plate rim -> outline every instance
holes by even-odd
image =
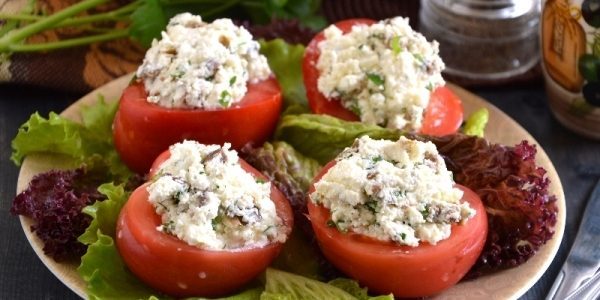
[[[466,96],[474,101],[479,103],[499,116],[511,127],[515,128],[525,134],[519,139],[525,139],[537,148],[536,162],[544,161],[544,167],[550,180],[550,190],[555,192],[556,202],[558,209],[557,217],[553,237],[543,245],[540,251],[525,263],[529,263],[543,251],[546,257],[532,275],[528,277],[525,283],[508,295],[508,299],[517,299],[528,291],[543,275],[555,258],[563,239],[566,219],[566,205],[563,186],[554,165],[541,145],[518,123],[508,115],[491,103],[459,86],[449,83],[447,84],[462,100]],[[57,263],[50,257],[44,254],[42,248],[37,245],[41,242],[37,236],[29,230],[31,219],[24,216],[19,216],[22,229],[31,247],[42,262],[54,276],[76,294],[85,299],[87,295],[85,283],[79,275],[73,280],[67,280],[63,275],[61,269],[56,266],[59,265],[75,267],[75,273],[77,266],[72,263]],[[60,113],[61,116],[66,116],[76,121],[80,121],[77,113],[82,106],[96,98],[104,91],[125,86],[131,79],[132,73],[113,80],[90,92],[77,100]],[[19,170],[16,190],[17,194],[27,186],[30,180],[25,181],[24,171],[34,155],[25,158]],[[518,270],[518,267],[495,272],[480,278],[498,275],[513,270]],[[453,287],[433,299],[442,299],[448,291],[452,291]],[[105,99],[105,101],[118,101],[118,99]],[[491,127],[487,126],[486,131]]]

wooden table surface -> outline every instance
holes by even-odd
[[[11,152],[10,142],[14,137],[20,124],[26,121],[31,113],[38,111],[45,117],[51,111],[59,112],[80,97],[55,91],[14,85],[0,85],[0,255],[0,299],[75,299],[79,298],[48,271],[34,253],[23,234],[17,217],[10,215],[9,211],[15,192],[18,173],[18,169],[9,159]],[[548,270],[535,286],[520,299],[542,299],[547,293],[563,263],[574,240],[586,202],[595,182],[600,178],[600,142],[582,138],[564,128],[552,116],[547,105],[545,92],[541,83],[524,87],[501,87],[486,89],[476,89],[472,91],[500,108],[532,134],[546,151],[556,168],[564,187],[567,209],[567,218],[564,238],[557,256]]]

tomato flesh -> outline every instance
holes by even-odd
[[[263,247],[228,251],[205,250],[188,244],[171,235],[161,232],[156,229],[161,223],[161,217],[155,213],[154,207],[148,200],[147,183],[135,190],[121,211],[117,224],[117,247],[128,268],[141,280],[158,291],[176,297],[200,296],[205,297],[218,297],[233,293],[253,279],[266,268],[279,253],[283,245],[282,243],[272,243]],[[281,192],[271,185],[271,198],[275,204],[278,216],[282,219],[288,237],[291,232],[293,224],[293,215],[291,207]],[[242,167],[256,177],[265,180],[267,179],[244,161],[240,160]]]
[[[146,101],[147,94],[142,83],[134,83],[124,90],[113,124],[113,135],[116,149],[124,163],[132,170],[139,173],[147,173],[154,159],[171,145],[186,139],[195,140],[207,144],[223,144],[227,142],[231,143],[233,148],[238,150],[249,142],[260,144],[267,140],[272,133],[278,119],[282,104],[280,87],[275,79],[271,78],[255,84],[248,84],[248,91],[241,101],[229,108],[212,110],[165,108]]]
[[[487,234],[487,217],[484,206],[478,196],[472,191],[465,187],[457,185],[464,193],[463,201],[467,201],[476,211],[476,215],[467,221],[465,225],[452,225],[452,232],[450,237],[434,245],[423,243],[416,247],[400,246],[392,242],[383,242],[363,235],[350,233],[343,233],[327,225],[331,215],[328,209],[307,199],[309,215],[315,234],[322,252],[329,261],[343,272],[352,278],[357,280],[371,291],[380,294],[393,293],[395,297],[422,297],[437,294],[457,283],[468,271],[479,256],[483,248]],[[309,194],[314,191],[314,185],[336,162],[329,162],[317,176],[310,187]]]
[[[306,49],[303,60],[303,78],[309,105],[312,111],[317,114],[327,114],[348,121],[360,121],[359,116],[344,107],[339,99],[329,99],[322,94],[318,89],[318,79],[320,75],[317,65],[320,54],[318,44],[325,39],[323,30],[313,38]],[[423,124],[420,133],[437,136],[441,136],[455,133],[461,125],[463,118],[463,108],[460,100],[452,91],[445,87],[441,87],[433,91],[430,98],[428,106],[424,115]],[[333,24],[337,27],[344,33],[351,32],[352,26],[363,24],[370,25],[376,22],[370,19],[349,19]]]

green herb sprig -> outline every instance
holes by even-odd
[[[275,18],[282,19],[299,19],[303,25],[315,29],[319,29],[325,26],[325,19],[318,14],[321,0],[271,0],[267,1],[251,0],[136,0],[126,5],[111,11],[81,16],[83,13],[107,4],[111,2],[110,0],[84,0],[55,13],[47,16],[30,13],[34,9],[30,6],[21,14],[0,14],[0,20],[5,22],[4,26],[0,28],[0,53],[39,52],[82,46],[94,43],[129,37],[140,43],[144,47],[149,47],[153,39],[160,37],[160,33],[166,26],[170,18],[178,13],[187,12],[201,15],[204,21],[211,21],[217,18],[232,16],[241,19],[248,19],[257,24],[266,24]],[[66,27],[79,29],[95,34],[53,42],[31,44],[26,42],[29,37],[44,31]],[[116,28],[105,27],[106,22],[123,22],[124,27]]]

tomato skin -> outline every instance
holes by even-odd
[[[148,173],[148,178],[152,178],[157,172],[161,164],[167,160],[170,156],[170,150],[166,150],[159,155],[158,155],[152,164],[152,165]]]
[[[425,112],[422,127],[420,131],[424,134],[436,136],[442,136],[456,133],[456,132],[461,125],[463,120],[463,109],[461,100],[447,87],[443,86],[435,89],[431,94],[428,106]]]
[[[320,75],[319,71],[316,66],[320,55],[318,44],[325,39],[324,32],[322,31],[311,40],[306,49],[303,60],[303,78],[309,105],[312,111],[317,114],[327,114],[348,121],[360,121],[359,116],[344,107],[339,99],[327,99],[318,89],[318,79]],[[440,87],[432,92],[429,103],[424,115],[423,124],[420,133],[430,135],[441,136],[456,133],[463,120],[463,109],[461,101],[452,91],[445,87]],[[370,25],[376,22],[370,19],[349,19],[334,24],[344,33],[351,32],[352,26],[360,24]]]
[[[392,242],[379,241],[363,235],[349,233],[343,234],[336,229],[328,226],[327,222],[330,218],[330,213],[328,209],[307,199],[309,215],[315,234],[322,252],[329,261],[347,275],[359,281],[361,285],[367,286],[369,290],[379,294],[393,293],[395,297],[404,297],[408,298],[430,296],[438,293],[457,283],[468,271],[479,256],[483,248],[487,234],[487,217],[484,206],[478,196],[468,188],[457,185],[464,193],[463,201],[468,201],[477,214],[464,225],[452,225],[452,232],[450,237],[433,245],[422,243],[418,247],[399,246]],[[309,190],[309,194],[314,191],[314,185],[336,162],[330,162],[316,177]]]
[[[132,170],[142,174],[147,172],[156,156],[173,144],[185,139],[194,140],[207,144],[223,144],[230,141],[233,148],[238,150],[249,142],[260,144],[267,140],[274,130],[282,106],[281,93],[280,87],[274,77],[255,84],[248,84],[248,91],[240,102],[227,109],[210,110],[165,108],[146,101],[147,94],[142,83],[135,83],[127,87],[124,91],[113,124],[113,135],[116,149],[124,163]]]
[[[148,199],[146,188],[150,183],[146,183],[135,190],[121,211],[117,224],[117,247],[127,266],[141,280],[158,291],[176,297],[200,296],[205,297],[217,297],[232,293],[249,282],[265,269],[279,253],[283,245],[282,243],[273,243],[260,248],[254,248],[235,251],[222,251],[204,250],[186,243],[173,236],[156,230],[161,223],[161,219]],[[288,201],[278,189],[271,185],[271,198],[275,204],[278,216],[282,219],[286,229],[286,235],[290,235],[293,225],[293,213]],[[240,159],[243,168],[258,178],[267,179],[244,161]]]

